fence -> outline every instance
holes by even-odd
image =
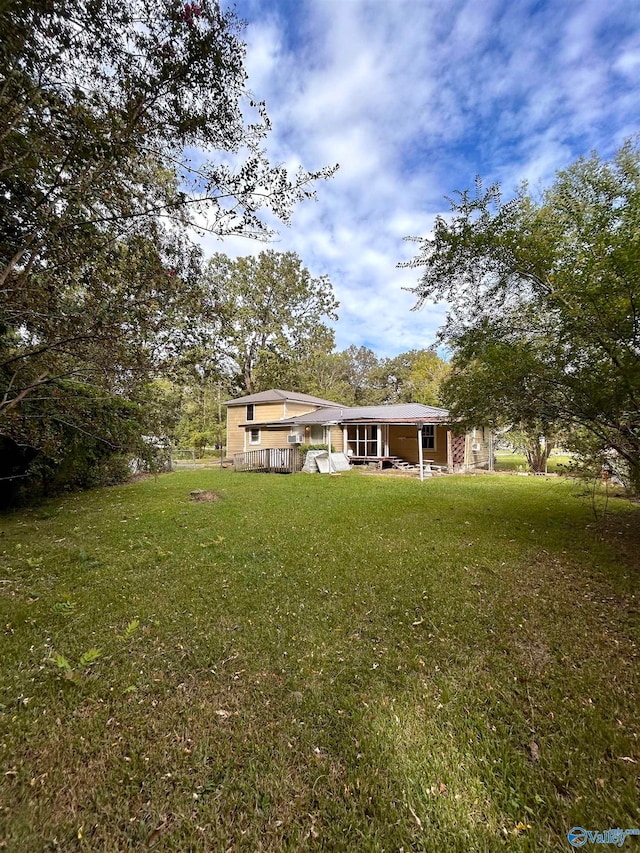
[[[197,466],[195,455],[195,451],[191,448],[175,448],[171,450],[170,469],[183,467],[196,468]]]
[[[466,473],[478,469],[494,470],[494,441],[493,434],[490,432],[488,436],[479,441],[472,442],[467,434],[466,442],[465,459],[463,469]]]
[[[290,447],[286,448],[268,448],[234,454],[234,471],[239,472],[288,473],[298,473],[302,468],[302,455],[298,447]]]

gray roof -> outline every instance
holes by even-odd
[[[384,405],[362,407],[335,407],[312,412],[284,419],[277,422],[285,424],[325,424],[329,422],[344,423],[351,423],[367,421],[379,423],[416,423],[420,421],[427,423],[445,422],[449,420],[449,414],[448,410],[416,403]]]
[[[334,401],[330,401],[309,395],[301,393],[286,391],[278,389],[272,389],[260,392],[225,402],[223,405],[230,406],[237,406],[255,403],[282,402],[287,401],[305,403],[326,407],[336,407],[340,405]]]

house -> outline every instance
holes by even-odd
[[[281,449],[303,444],[331,444],[336,451],[343,452],[352,463],[376,463],[381,467],[406,464],[415,465],[421,462],[451,471],[469,470],[478,467],[490,467],[492,455],[492,438],[488,429],[480,428],[464,434],[457,433],[447,410],[415,403],[359,407],[350,407],[308,395],[276,389],[272,389],[225,402],[227,409],[227,456],[236,459],[238,455],[260,450]]]
[[[299,393],[272,389],[229,401],[223,404],[227,407],[227,437],[226,456],[231,459],[237,453],[266,448],[283,448],[291,446],[288,437],[292,432],[289,420],[312,412],[325,411],[339,407],[338,403]],[[298,443],[326,443],[326,431],[320,426],[313,430],[305,430],[305,440]],[[337,429],[331,438],[334,443],[342,436]]]

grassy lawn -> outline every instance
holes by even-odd
[[[9,850],[424,851],[568,850],[568,828],[640,827],[638,787],[638,509],[623,501],[610,501],[607,521],[595,524],[590,503],[566,480],[496,476],[434,478],[425,482],[354,474],[337,477],[236,474],[214,470],[184,472],[55,500],[44,507],[0,518],[2,641],[0,848]],[[195,503],[188,495],[195,488],[219,491],[221,500]]]
[[[495,467],[496,471],[506,472],[529,471],[525,455],[506,450],[496,452],[496,458]],[[573,457],[569,454],[558,453],[553,452],[548,461],[548,472],[562,474],[568,472]]]

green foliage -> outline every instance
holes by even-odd
[[[194,431],[189,434],[188,439],[187,446],[191,447],[195,450],[197,458],[201,458],[204,454],[204,448],[215,444],[219,437],[219,431],[217,434],[213,431]]]
[[[328,451],[328,444],[324,444],[304,444],[300,445],[300,451],[302,455],[303,464],[306,459],[307,453],[312,450],[319,450]],[[331,452],[335,454],[336,450],[333,444],[331,444]]]
[[[59,462],[72,453],[92,455],[98,443],[115,455],[132,453],[132,436],[155,435],[167,419],[148,399],[148,379],[176,369],[176,364],[203,345],[204,318],[214,326],[218,313],[201,286],[200,253],[185,236],[190,226],[217,234],[271,234],[259,214],[265,208],[287,223],[294,204],[312,195],[311,182],[333,171],[290,175],[267,161],[262,144],[270,126],[263,105],[254,103],[246,89],[245,49],[236,17],[213,0],[195,3],[98,0],[63,5],[33,1],[0,5],[0,92],[0,296],[0,434],[17,447],[8,476],[23,476],[35,455],[69,487],[82,481],[85,463],[72,461],[68,481]],[[185,150],[203,150],[205,160],[197,167],[186,159]],[[69,450],[69,430],[78,433],[80,445]],[[127,417],[137,424],[129,431]]]
[[[296,366],[310,354],[333,349],[333,332],[326,324],[326,320],[337,320],[337,303],[329,280],[325,275],[314,279],[294,252],[279,253],[265,250],[257,257],[242,257],[233,261],[221,254],[214,255],[205,270],[205,288],[215,302],[223,324],[219,334],[220,354],[210,353],[216,360],[218,368],[228,377],[231,385],[250,393],[270,387],[293,387],[297,384],[294,377]]]
[[[182,448],[192,447],[200,455],[205,446],[213,447],[217,444],[224,446],[226,431],[226,412],[221,402],[234,395],[228,391],[228,381],[220,379],[214,382],[210,376],[200,377],[196,374],[186,378],[183,385],[173,384],[171,398],[167,405],[173,406],[174,421],[169,430],[173,443]]]
[[[68,660],[60,653],[56,653],[52,658],[53,662],[58,668],[70,673],[72,672],[72,667]]]
[[[35,450],[27,456],[16,441],[9,438],[0,439],[0,470],[5,476],[21,472],[24,476],[9,482],[0,493],[0,504],[19,504],[35,500],[68,489],[87,488],[121,482],[131,475],[129,460],[133,455],[152,466],[154,450],[141,436],[145,428],[144,411],[135,403],[125,400],[119,395],[109,395],[89,386],[70,387],[65,381],[53,394],[55,400],[50,404],[46,399],[26,397],[20,406],[5,414],[4,423],[9,430],[13,424],[21,442],[30,443]],[[46,421],[38,420],[46,411]]]
[[[100,649],[93,647],[84,652],[79,658],[75,666],[70,662],[68,658],[59,653],[54,653],[51,658],[51,662],[59,669],[63,671],[65,678],[77,683],[81,674],[86,673],[99,659],[103,655]]]
[[[450,366],[440,358],[433,349],[425,350],[412,350],[384,362],[383,369],[387,377],[386,383],[390,391],[385,402],[415,402],[438,407],[442,405],[441,394],[441,387],[449,372]]]
[[[64,614],[68,614],[72,613],[76,610],[77,604],[73,601],[69,599],[64,600],[55,603],[52,608],[54,612]]]
[[[122,641],[127,641],[133,637],[139,629],[140,623],[139,619],[134,619],[129,622],[120,638]]]
[[[352,404],[353,394],[348,375],[348,365],[346,351],[342,352],[323,352],[307,353],[303,360],[297,367],[297,386],[286,386],[293,387],[298,391],[347,405]]]
[[[513,427],[504,433],[504,437],[514,448],[525,456],[529,469],[534,473],[546,473],[549,457],[556,444],[556,436],[551,433],[547,427],[546,433],[543,426],[530,423],[527,428],[519,429]]]
[[[78,664],[81,667],[86,668],[92,666],[101,656],[103,652],[99,649],[94,647],[89,649],[82,654],[79,659]]]
[[[348,405],[359,406],[376,405],[384,402],[384,379],[381,369],[381,361],[371,349],[365,346],[357,347],[353,345],[340,354],[343,362],[343,380],[349,388]]]
[[[413,350],[393,358],[380,358],[368,347],[352,345],[344,351],[309,353],[300,365],[296,389],[305,392],[353,406],[364,406],[388,403],[418,402],[430,405],[440,405],[440,387],[450,367],[432,350]]]
[[[419,254],[410,265],[425,270],[415,292],[419,299],[447,300],[452,309],[442,335],[454,350],[453,370],[443,396],[453,414],[466,423],[513,424],[535,436],[563,429],[572,436],[587,433],[592,436],[592,461],[613,449],[620,462],[619,469],[634,491],[640,491],[640,334],[639,291],[640,151],[635,143],[627,143],[609,163],[592,154],[560,173],[540,201],[533,199],[524,186],[513,200],[503,203],[497,185],[485,192],[478,181],[474,198],[466,191],[453,202],[450,219],[436,218],[432,237],[421,240]]]

